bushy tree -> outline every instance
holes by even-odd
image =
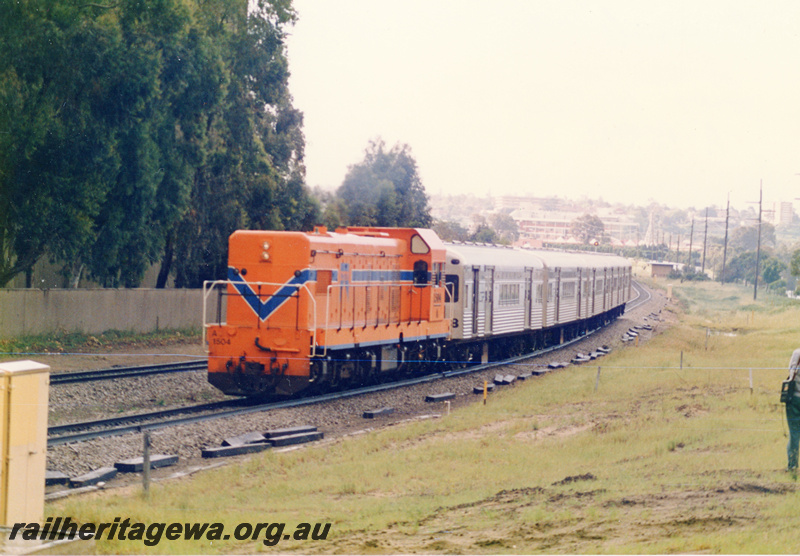
[[[469,240],[478,243],[486,243],[493,244],[498,243],[500,239],[496,231],[488,225],[484,223],[479,225],[475,231],[470,236]]]
[[[47,0],[28,0],[19,2],[0,2],[0,28],[4,29],[0,43],[0,147],[0,287],[20,272],[29,272],[37,260],[48,254],[60,260],[79,258],[90,248],[95,237],[95,219],[105,204],[121,167],[115,131],[111,126],[109,105],[141,79],[140,87],[147,88],[148,76],[126,75],[119,68],[101,63],[123,51],[123,37],[114,23],[96,15],[97,10],[70,2],[51,2]]]
[[[511,244],[519,238],[519,228],[517,223],[509,214],[502,212],[497,212],[499,213],[492,214],[489,219],[490,224],[497,234],[501,242],[507,244]]]
[[[205,122],[210,138],[206,154],[206,163],[195,170],[190,208],[175,230],[175,286],[199,287],[204,280],[223,278],[226,274],[228,236],[237,229],[311,229],[320,219],[319,206],[304,184],[302,114],[292,106],[288,86],[288,64],[285,52],[285,28],[295,21],[296,16],[288,0],[260,1],[248,9],[245,1],[206,0],[203,5],[210,9],[203,16],[205,31],[218,44],[223,45],[223,63],[228,75],[229,84],[217,110],[210,112]]]
[[[740,253],[747,251],[756,251],[758,246],[758,225],[752,226],[745,226],[734,229],[730,235],[729,248],[735,252]],[[763,222],[761,226],[761,248],[767,248],[774,247],[776,243],[775,227],[769,223]]]
[[[571,227],[572,234],[581,242],[588,245],[593,240],[601,241],[604,233],[604,225],[601,219],[595,215],[585,214],[573,220]]]
[[[45,256],[63,264],[73,283],[85,268],[93,278],[108,286],[136,286],[151,263],[161,260],[160,286],[172,271],[181,285],[198,286],[203,278],[224,277],[228,234],[240,227],[307,229],[317,220],[318,207],[304,186],[302,115],[290,102],[284,29],[296,19],[290,0],[122,0],[111,3],[90,3],[71,0],[21,0],[0,3],[0,161],[0,286]]]
[[[730,260],[723,277],[723,281],[728,282],[739,280],[753,282],[755,277],[756,251],[748,251],[737,255]]]
[[[766,284],[772,284],[781,280],[781,273],[787,269],[787,265],[779,259],[774,257],[769,257],[761,263],[761,276]]]
[[[433,225],[433,229],[442,240],[447,241],[468,241],[470,235],[469,230],[457,222],[445,221],[436,221]]]
[[[337,191],[336,196],[342,200],[347,225],[368,226],[387,226],[430,227],[433,220],[431,216],[426,193],[417,169],[417,165],[409,146],[397,144],[388,151],[382,139],[370,141],[363,161],[350,167],[342,184]]]

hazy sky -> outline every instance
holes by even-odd
[[[369,140],[381,136],[389,146],[407,142],[415,156],[424,185],[430,194],[524,195],[598,198],[644,205],[651,200],[677,207],[724,205],[730,191],[732,205],[741,208],[758,199],[759,182],[763,179],[765,203],[800,198],[800,1],[671,1],[401,0],[293,0],[299,16],[288,42],[293,102],[305,115],[307,182],[332,189],[341,184],[349,165],[360,162]]]

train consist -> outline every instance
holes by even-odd
[[[332,232],[321,226],[312,232],[238,231],[230,236],[228,280],[205,283],[204,322],[209,355],[209,382],[227,394],[249,396],[291,395],[310,388],[321,392],[343,384],[375,381],[387,374],[417,372],[434,368],[453,368],[530,352],[578,337],[613,320],[623,312],[631,290],[631,266],[627,259],[613,256],[529,250],[470,244],[444,244],[434,232],[426,229],[348,227]]]

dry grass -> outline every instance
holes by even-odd
[[[596,392],[597,366],[572,367],[491,395],[488,406],[476,404],[444,417],[289,453],[266,453],[244,463],[156,487],[147,504],[138,496],[109,495],[68,500],[48,507],[49,515],[69,515],[84,521],[112,521],[116,515],[142,521],[223,522],[230,531],[240,522],[286,522],[288,531],[301,522],[329,522],[333,524],[327,541],[283,541],[272,549],[257,541],[192,542],[164,541],[152,549],[137,542],[100,542],[97,549],[104,552],[225,553],[271,551],[313,553],[665,553],[670,552],[779,553],[796,551],[796,508],[800,500],[795,479],[785,473],[785,427],[777,393],[791,352],[797,346],[800,311],[795,305],[760,303],[756,306],[719,303],[715,296],[733,297],[739,290],[712,284],[675,287],[690,312],[682,321],[645,345],[616,352],[604,359]]]

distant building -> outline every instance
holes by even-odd
[[[794,217],[794,210],[792,202],[780,202],[778,224],[783,225],[788,225],[792,224]]]
[[[537,239],[544,242],[565,242],[572,236],[571,227],[572,221],[579,216],[572,213],[565,213],[554,211],[545,211],[518,209],[511,213],[511,217],[516,221],[523,238]]]
[[[677,270],[677,263],[665,262],[650,262],[651,270],[651,276],[655,278],[668,277],[671,272]]]
[[[500,196],[495,199],[495,210],[509,212],[516,210],[541,211],[557,211],[561,209],[563,205],[563,200],[556,198],[545,198],[522,196]]]
[[[597,215],[604,224],[604,233],[608,236],[626,244],[634,244],[638,242],[640,233],[640,227],[638,223],[632,220],[626,215],[613,212],[610,210],[599,210]]]
[[[570,202],[554,197],[513,196],[509,195],[490,198],[482,198],[462,195],[460,196],[431,196],[431,215],[438,220],[457,222],[467,229],[473,229],[475,224],[474,215],[480,215],[488,218],[492,212],[508,213],[516,222],[520,231],[520,239],[532,245],[539,245],[543,243],[580,243],[572,234],[572,223],[587,212],[598,216],[604,225],[604,236],[609,237],[613,245],[637,245],[641,236],[639,224],[623,212],[609,208],[582,207],[579,203]]]
[[[519,208],[509,214],[517,222],[522,238],[537,239],[544,242],[573,243],[578,243],[577,239],[573,237],[572,222],[587,212],[545,210],[525,208]],[[600,210],[595,213],[604,224],[604,235],[611,238],[612,242],[621,245],[635,245],[639,235],[639,225],[622,214],[615,213],[609,210]]]

